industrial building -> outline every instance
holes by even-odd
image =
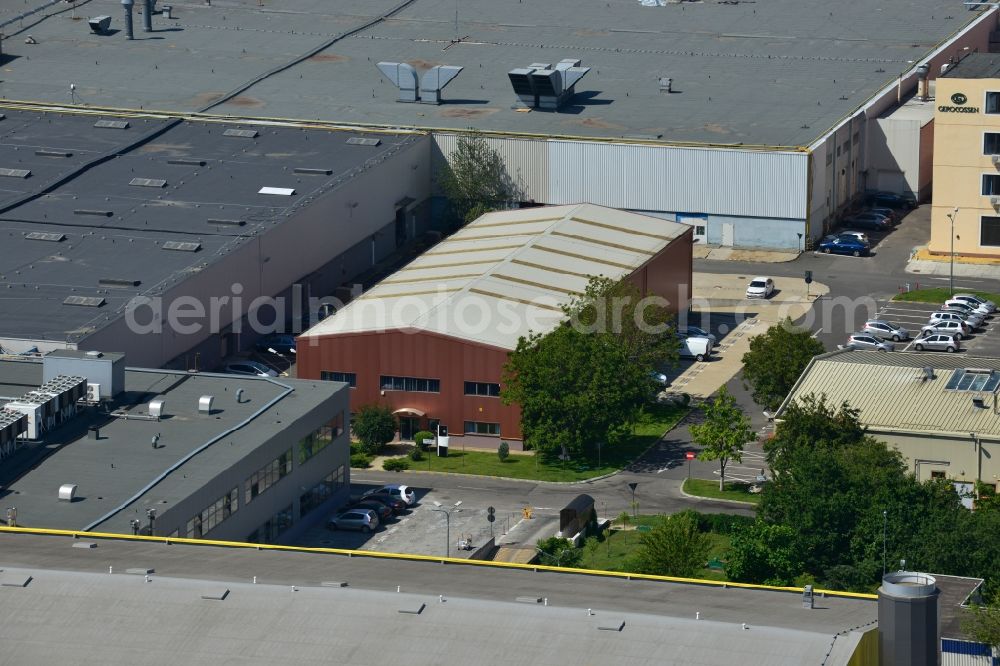
[[[824,396],[831,406],[846,403],[859,411],[859,420],[869,434],[899,451],[917,479],[944,478],[959,484],[962,490],[970,490],[975,480],[1000,485],[1000,407],[997,402],[1000,385],[1000,359],[971,357],[942,353],[904,353],[882,354],[860,351],[840,350],[818,356],[811,360],[776,415],[778,421],[789,404],[809,395]]]
[[[556,205],[585,202],[644,213],[692,225],[696,241],[727,246],[803,249],[822,236],[866,189],[884,188],[927,195],[927,173],[917,172],[932,130],[924,123],[899,124],[888,137],[884,120],[913,94],[921,70],[930,82],[967,52],[991,52],[997,27],[997,5],[946,0],[887,0],[878,4],[785,0],[766,2],[507,2],[464,0],[458,6],[427,0],[386,0],[332,5],[320,0],[287,0],[279,11],[258,0],[184,4],[140,14],[142,1],[126,10],[136,23],[132,40],[118,0],[93,0],[71,14],[41,1],[0,15],[5,55],[3,98],[38,105],[101,107],[229,119],[296,120],[340,127],[420,131],[430,137],[429,166],[437,170],[469,129],[482,133],[503,157],[520,201]],[[78,19],[110,16],[107,29]]]
[[[131,533],[272,543],[292,540],[347,499],[349,488],[348,394],[344,384],[127,368],[122,354],[57,349],[41,359],[0,359],[0,419],[14,422],[0,431],[5,447],[0,464],[0,492],[6,508],[5,522],[22,526],[127,534]]]
[[[313,303],[424,233],[428,219],[418,205],[429,197],[429,139],[411,134],[363,133],[276,125],[249,125],[92,113],[61,113],[7,109],[0,120],[0,352],[113,349],[125,353],[133,365],[147,367],[212,368],[277,325],[309,318]]]
[[[964,58],[939,78],[936,91],[934,165],[935,194],[931,218],[932,230],[928,250],[934,254],[945,255],[952,254],[975,257],[1000,257],[1000,54],[974,53]]]
[[[532,332],[545,333],[566,319],[561,307],[583,294],[591,276],[630,279],[642,292],[666,298],[673,313],[686,311],[691,294],[692,230],[685,225],[587,204],[492,212],[472,222],[298,338],[298,376],[349,382],[352,408],[380,401],[391,406],[399,418],[400,437],[408,441],[417,431],[445,424],[452,435],[521,441],[519,408],[500,401],[502,368],[520,338]]]

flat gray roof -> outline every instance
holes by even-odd
[[[155,296],[285,220],[316,196],[349,181],[368,160],[383,160],[415,137],[379,133],[380,146],[346,144],[349,138],[373,136],[355,132],[222,123],[167,121],[8,110],[0,125],[0,168],[31,170],[28,178],[2,177],[0,181],[0,337],[77,342],[121,315],[127,302],[138,295]],[[67,296],[102,297],[106,303],[98,308],[63,304]],[[261,187],[293,188],[293,196],[259,195]],[[126,129],[93,127],[100,120],[127,120]],[[166,250],[169,243],[197,243],[197,251]],[[233,128],[257,132],[256,138],[225,136]],[[145,134],[166,128],[165,132],[138,146]],[[102,286],[101,280],[122,280],[126,286]],[[136,178],[154,180],[153,186],[130,184]],[[329,171],[317,174],[294,173],[296,168]],[[242,225],[213,223],[209,220],[240,221]]]
[[[1000,78],[1000,54],[988,53],[970,53],[946,71],[942,76],[960,79],[995,78]]]
[[[0,465],[0,495],[18,508],[18,523],[35,527],[83,529],[118,507],[191,452],[235,427],[240,428],[194,456],[119,512],[93,528],[127,534],[131,517],[144,516],[146,507],[168,509],[277,434],[297,418],[318,406],[347,385],[342,383],[280,379],[280,384],[263,378],[136,369],[126,370],[125,391],[114,404],[141,418],[115,418],[88,410],[47,435],[42,447],[26,447]],[[11,389],[29,390],[41,384],[42,366],[41,361],[0,360],[0,395],[15,397],[22,393],[6,393]],[[143,419],[150,399],[164,397],[166,418],[156,421]],[[78,484],[78,500],[71,503],[57,499],[57,489],[66,483]],[[198,413],[199,398],[205,394],[216,397],[212,416]],[[89,439],[86,427],[100,425],[100,440]],[[263,406],[279,397],[281,401],[246,423]],[[245,389],[243,402],[236,403],[235,391]],[[153,450],[150,441],[160,434],[159,447]],[[276,409],[283,415],[281,419],[272,418]],[[293,387],[290,392],[279,384]]]
[[[8,99],[196,112],[234,94],[211,112],[245,116],[312,119],[400,127],[424,127],[608,138],[633,137],[697,143],[798,146],[808,145],[980,14],[950,0],[887,0],[877,3],[798,0],[681,2],[649,7],[637,1],[558,0],[542,3],[465,0],[455,3],[418,0],[400,5],[396,0],[345,1],[293,0],[263,6],[256,0],[174,4],[173,19],[154,16],[154,33],[143,33],[137,16],[135,41],[125,40],[119,0],[93,0],[77,12],[112,16],[115,35],[96,35],[65,11],[29,28],[37,44],[24,44],[23,33],[6,32],[3,95]],[[507,71],[535,63],[553,63],[575,57],[592,70],[577,86],[575,98],[560,112],[517,113]],[[440,63],[466,68],[444,91],[445,105],[397,104],[395,87],[383,79],[374,64],[380,61],[408,62],[423,70]],[[659,77],[672,77],[674,94],[659,92]]]
[[[17,663],[32,663],[43,650],[48,659],[78,660],[81,654],[106,664],[133,662],[140,650],[144,663],[213,663],[236,658],[242,663],[407,664],[433,666],[475,663],[526,666],[573,663],[660,664],[704,664],[795,665],[809,663],[846,664],[861,632],[872,628],[877,612],[874,600],[817,597],[815,610],[803,610],[800,594],[553,573],[339,555],[97,539],[94,549],[72,548],[71,538],[0,533],[0,577],[13,582],[32,576],[26,587],[0,587],[0,626],[4,627],[4,655]],[[155,570],[150,582],[123,572],[134,567]],[[548,598],[548,605],[515,602],[516,597]],[[321,587],[321,581],[345,581],[349,587]],[[228,590],[225,600],[202,599]],[[33,621],[43,611],[46,623]]]

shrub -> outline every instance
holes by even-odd
[[[400,472],[409,469],[410,466],[408,461],[402,458],[393,458],[385,460],[383,464],[383,470],[390,471]]]
[[[419,431],[414,436],[414,440],[417,447],[422,451],[426,451],[427,449],[433,441],[435,436],[431,431]]]
[[[509,454],[509,446],[507,442],[501,441],[497,451],[500,462],[504,462],[508,458]]]
[[[396,433],[396,420],[390,408],[383,404],[361,405],[352,421],[351,427],[354,435],[360,443],[363,451],[370,455],[377,454],[383,446],[392,441]]]
[[[360,452],[351,454],[350,459],[350,467],[355,468],[364,469],[370,467],[371,463],[371,458],[365,454]]]
[[[701,532],[712,532],[724,535],[731,535],[735,532],[753,525],[755,521],[754,517],[731,514],[710,514],[698,513],[698,525]]]
[[[424,457],[423,452],[419,446],[415,446],[409,453],[409,458],[414,461],[421,461]]]

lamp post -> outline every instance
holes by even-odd
[[[954,243],[955,238],[954,227],[955,219],[959,211],[959,207],[955,207],[953,211],[947,215],[950,221],[950,295],[954,295],[954,258],[955,260]]]
[[[885,576],[886,570],[886,552],[887,530],[887,511],[883,510],[883,577]]]
[[[430,510],[444,514],[446,518],[446,557],[450,557],[450,517],[452,509],[457,509],[462,503],[462,501],[457,501],[452,508],[443,507],[440,502],[434,501],[435,508]]]

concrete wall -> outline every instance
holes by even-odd
[[[978,478],[988,483],[1000,482],[1000,441],[975,439],[971,437],[950,437],[871,431],[871,435],[897,449],[904,457],[910,471],[916,474],[920,480],[930,479],[932,472],[944,472],[946,478],[956,481],[973,482]]]

